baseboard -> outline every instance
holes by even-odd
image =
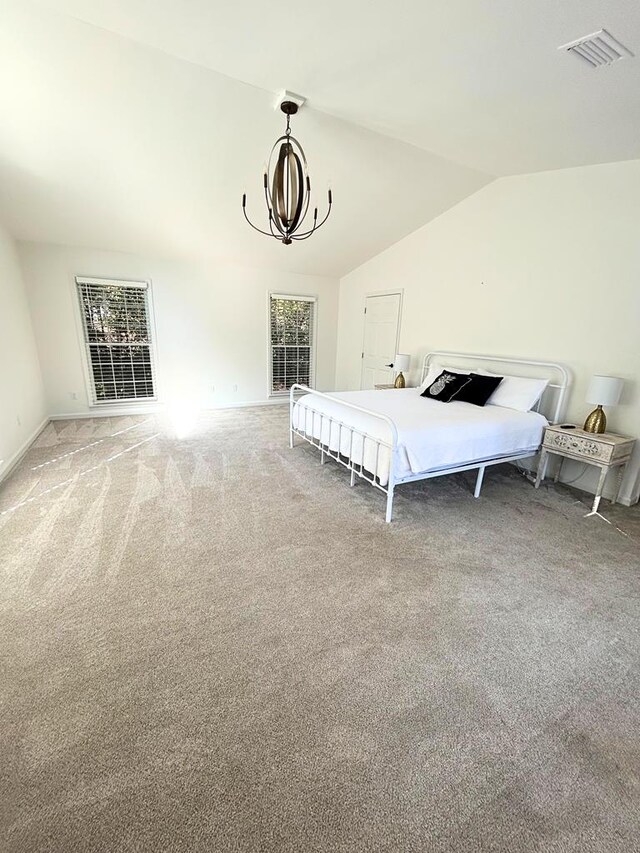
[[[241,408],[261,406],[284,405],[289,403],[289,395],[285,397],[273,398],[266,400],[222,404],[218,406],[213,406],[203,407],[203,410],[208,411],[215,411],[225,409]]]
[[[122,417],[136,415],[154,414],[167,411],[167,405],[162,404],[152,407],[129,409],[100,409],[95,411],[70,413],[58,413],[50,416],[50,420],[74,420],[89,419],[105,417]],[[215,411],[227,409],[243,408],[260,406],[283,405],[289,403],[289,396],[285,397],[263,400],[221,404],[217,406],[199,406],[200,411]]]
[[[37,428],[33,431],[29,437],[11,457],[5,462],[0,470],[0,483],[6,478],[22,459],[32,445],[49,423],[51,419],[47,415]]]
[[[79,420],[110,417],[123,417],[137,415],[145,415],[158,413],[163,410],[162,407],[153,407],[133,410],[129,409],[101,410],[95,411],[68,413],[59,413],[50,415],[50,420],[54,421],[63,420]]]

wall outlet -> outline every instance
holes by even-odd
[[[238,385],[236,384],[235,383],[232,387],[233,392],[237,392],[238,388]]]
[[[215,393],[216,389],[216,386],[214,385],[212,385],[211,388],[212,393]]]
[[[73,391],[68,393],[70,394],[69,395],[70,399],[75,400],[79,399],[78,398],[78,396],[77,392]]]

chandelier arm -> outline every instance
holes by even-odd
[[[314,224],[313,228],[306,232],[302,236],[297,236],[293,239],[301,240],[305,240],[310,238],[309,237],[313,235],[321,226]],[[327,220],[325,219],[323,222]]]
[[[261,229],[257,227],[247,219],[248,224],[255,230],[259,233],[265,236],[274,237],[277,239],[282,239],[276,235],[272,234]]]
[[[306,239],[317,230],[315,225],[309,230],[296,235],[291,239],[301,240]]]
[[[315,232],[317,228],[312,228],[310,231],[301,236],[296,236],[291,239],[293,239],[297,241],[301,241],[309,239]]]
[[[315,232],[316,229],[314,225],[309,231],[294,235],[291,239],[296,240],[305,240]]]
[[[332,203],[330,200],[328,209],[326,214],[322,220],[318,224],[314,223],[313,230],[317,230],[325,224],[329,217],[332,209]]]
[[[314,225],[309,231],[303,232],[299,235],[296,236],[296,239],[305,239],[309,236],[315,231],[319,229],[328,219],[332,209],[332,194],[329,190],[329,204],[327,212],[324,218],[317,224],[317,208],[315,209],[314,214]]]
[[[270,228],[272,232],[273,236],[277,236],[277,239],[284,239],[288,236],[285,231],[282,231],[275,217],[272,216],[270,223]],[[273,231],[272,224],[275,228],[277,233],[276,235]]]
[[[300,233],[302,234],[297,235],[297,239],[305,239],[313,233],[319,227],[317,223],[317,208],[314,208],[314,220],[312,228],[310,230]],[[326,218],[322,221],[326,221]]]
[[[284,238],[281,234],[281,232],[275,233],[274,230],[274,221],[271,210],[269,212],[269,227],[271,232],[271,236],[278,240],[282,242]]]
[[[252,223],[247,214],[244,203],[243,204],[243,211],[244,217],[248,223],[253,229],[266,236],[276,236],[259,228]]]
[[[264,178],[263,182],[264,188],[265,200],[269,211],[273,211],[273,203],[270,190],[268,183],[268,170],[264,174]]]
[[[301,240],[305,240],[309,238],[317,229],[316,223],[309,231],[297,235],[292,239]]]
[[[331,206],[330,204],[327,212],[325,216],[317,226],[317,228],[320,228],[328,219],[331,212]]]

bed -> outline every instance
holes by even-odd
[[[452,369],[494,372],[545,379],[544,391],[530,411],[520,411],[498,405],[477,406],[463,402],[444,403],[420,396],[418,388],[322,393],[297,384],[290,389],[290,446],[294,448],[296,436],[320,449],[321,464],[332,458],[350,470],[352,485],[362,478],[386,494],[386,522],[392,521],[394,490],[400,484],[468,470],[478,470],[474,495],[479,497],[486,466],[532,457],[540,447],[545,426],[551,421],[558,422],[562,416],[570,379],[567,369],[556,363],[439,351],[424,356],[421,378],[421,384],[443,366]]]

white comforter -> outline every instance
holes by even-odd
[[[398,435],[398,454],[394,469],[396,478],[527,452],[534,453],[539,447],[547,420],[536,412],[523,412],[492,405],[480,407],[460,402],[444,403],[421,397],[416,388],[331,393],[332,400],[307,394],[297,401],[292,414],[293,426],[320,441],[331,449],[351,458],[354,463],[377,475],[384,486],[388,480],[391,452],[389,448],[350,432],[349,426],[392,445],[392,429],[387,423],[366,413],[359,412],[342,405],[341,400],[389,417],[395,425]],[[342,428],[326,419],[320,419],[321,412],[344,424]]]

